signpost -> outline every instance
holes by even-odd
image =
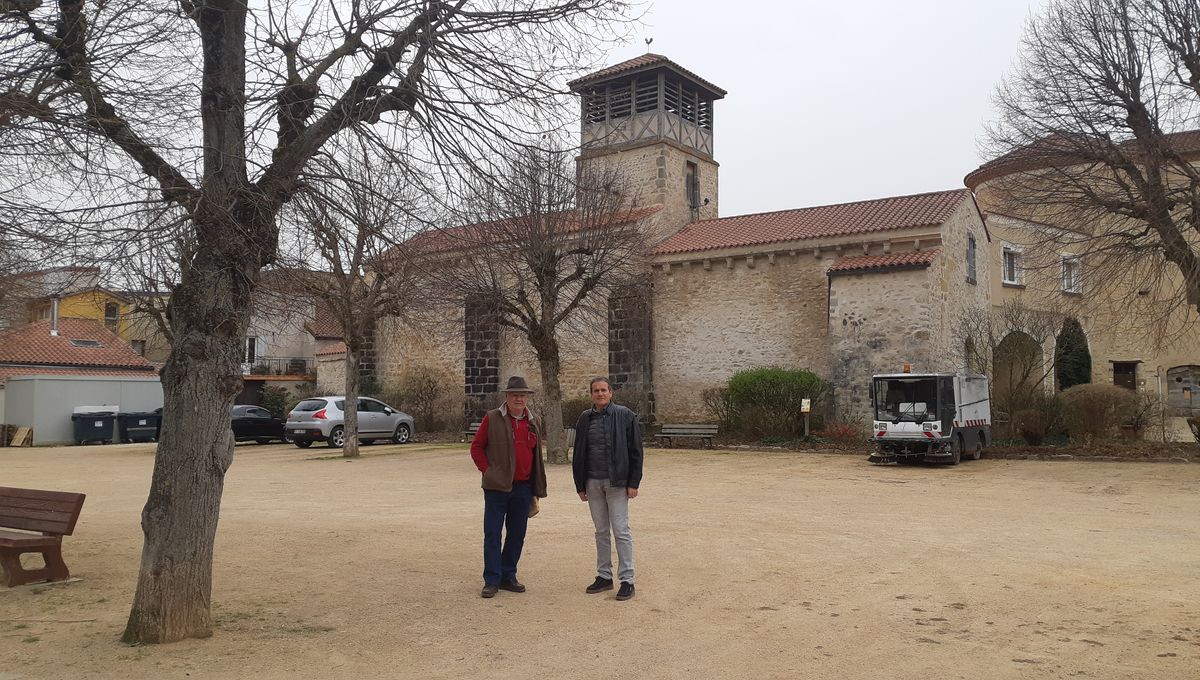
[[[809,423],[811,407],[811,399],[802,399],[801,409],[804,415],[804,435],[807,439],[809,435]]]

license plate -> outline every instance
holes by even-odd
[[[294,434],[303,434],[307,431],[306,430],[300,429],[293,429],[292,432]]]

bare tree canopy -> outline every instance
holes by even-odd
[[[1139,289],[1164,302],[1156,313],[1176,318],[1200,312],[1200,164],[1200,28],[1200,5],[1193,0],[1053,0],[1028,26],[1018,69],[998,90],[999,119],[989,132],[990,153],[997,158],[967,177],[973,189],[987,183],[1002,211],[1044,225],[1033,238],[1043,253],[1070,253],[1083,259],[1089,291],[1119,294],[1129,303]]]
[[[279,232],[275,217],[298,189],[301,170],[334,137],[357,135],[384,153],[397,148],[452,173],[555,121],[554,102],[565,101],[562,84],[627,15],[622,0],[462,0],[258,2],[251,6],[230,0],[195,2],[2,0],[0,15],[0,212],[13,211],[69,253],[99,242],[140,237],[144,224],[185,225],[191,230],[169,306],[173,350],[163,370],[164,422],[149,497],[141,518],[145,539],[138,585],[124,639],[131,644],[210,636],[212,555],[224,477],[234,454],[228,413],[241,384],[241,347],[260,270],[277,258]]]
[[[576,165],[571,151],[559,146],[546,149],[526,149],[508,157],[507,169],[499,177],[478,179],[463,211],[472,225],[427,233],[410,246],[425,251],[444,251],[456,264],[441,271],[439,276],[460,299],[494,314],[496,322],[525,340],[538,364],[542,385],[542,406],[550,462],[566,463],[566,444],[562,426],[560,374],[565,340],[607,348],[608,297],[645,273],[648,245],[645,221],[657,212],[659,206],[639,207],[637,194],[627,187],[619,168],[590,164]]]

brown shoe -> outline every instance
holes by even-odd
[[[597,576],[594,582],[586,588],[586,593],[591,594],[612,590],[614,586],[614,583],[612,579],[607,579]]]
[[[497,593],[498,589],[498,585],[484,584],[486,585],[482,588],[481,595],[482,598],[490,598],[494,597]]]
[[[515,578],[509,581],[502,581],[498,587],[504,590],[516,593],[521,593],[525,592],[526,588],[523,584],[519,583]]]

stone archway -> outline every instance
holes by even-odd
[[[1019,331],[1014,331],[1006,335],[993,352],[993,376],[992,391],[998,408],[1010,412],[1028,404],[1042,387],[1047,376],[1042,348],[1029,334]]]

